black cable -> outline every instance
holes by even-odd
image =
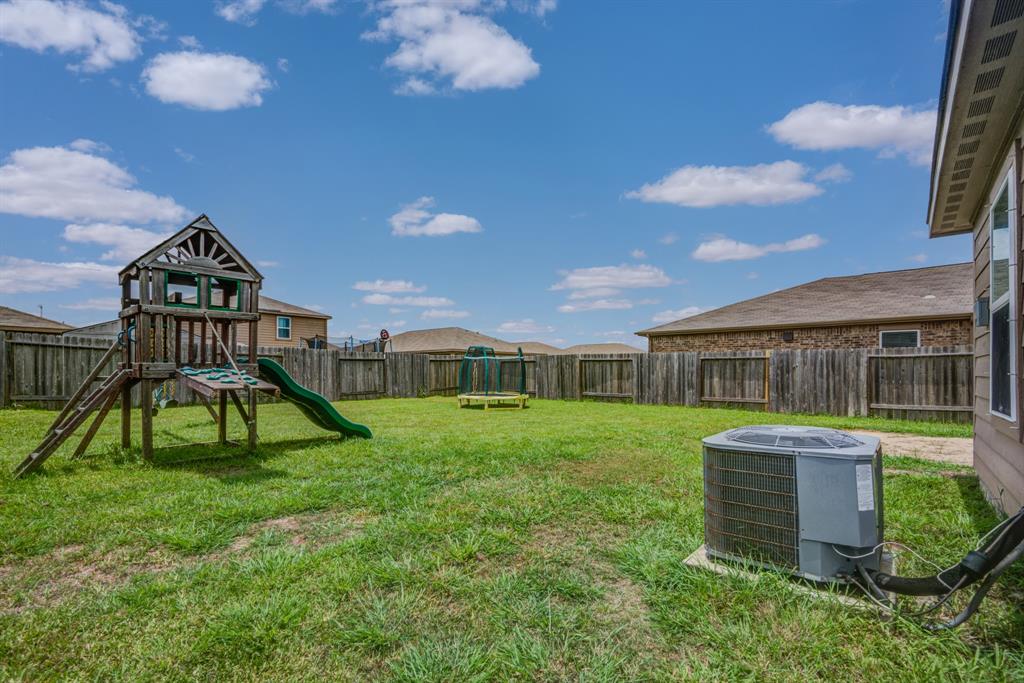
[[[1022,541],[1001,560],[997,565],[987,576],[985,580],[972,598],[967,607],[951,620],[943,623],[935,624],[926,624],[925,628],[932,631],[946,630],[958,627],[966,621],[976,612],[984,598],[1002,573],[1007,569],[1024,554],[1024,541]]]

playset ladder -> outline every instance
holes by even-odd
[[[100,386],[83,397],[86,392],[83,388],[72,397],[37,448],[24,459],[14,472],[16,478],[29,473],[37,468],[80,426],[84,423],[90,414],[97,409],[101,411],[76,451],[76,455],[81,453],[95,434],[125,383],[132,381],[132,371],[125,369],[118,369],[104,379]],[[90,376],[94,379],[105,362],[104,360]],[[88,387],[92,380],[88,380],[82,387]]]

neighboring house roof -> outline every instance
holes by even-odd
[[[748,329],[767,329],[816,326],[829,326],[858,323],[970,317],[972,313],[974,274],[972,262],[950,265],[840,277],[825,278],[743,301],[697,315],[638,332],[642,336],[726,331]]]
[[[561,354],[611,354],[634,353],[644,353],[644,350],[623,343],[613,342],[611,343],[599,343],[574,345],[560,351]]]
[[[294,305],[260,294],[259,299],[259,312],[293,316],[314,318],[331,319],[332,316],[320,312]]]
[[[68,325],[8,307],[0,306],[0,331],[28,332],[50,334],[60,334],[72,328]]]
[[[387,350],[395,352],[414,352],[427,353],[462,354],[471,346],[484,346],[492,348],[499,354],[516,354],[518,348],[522,348],[524,354],[559,353],[558,348],[538,342],[510,342],[459,327],[446,327],[402,332],[391,337]]]
[[[990,184],[1004,166],[1012,129],[1019,119],[1024,88],[1024,41],[1015,35],[1024,29],[1024,5],[1018,1],[989,2],[954,0],[950,4],[950,17],[938,110],[938,116],[933,154],[927,219],[932,237],[971,232],[979,206],[987,201]]]
[[[121,319],[115,319],[68,330],[69,334],[80,336],[115,337],[121,330]]]

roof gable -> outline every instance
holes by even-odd
[[[231,243],[216,227],[206,214],[202,214],[182,229],[126,266],[121,272],[123,273],[134,268],[143,268],[159,263],[175,265],[185,269],[192,267],[221,270],[245,274],[256,280],[262,280],[262,276],[256,269]]]

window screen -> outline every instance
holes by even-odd
[[[880,344],[882,348],[919,347],[919,332],[916,330],[909,331],[883,331],[881,334]]]
[[[291,339],[291,317],[279,316],[277,319],[277,339]]]
[[[991,380],[992,386],[991,393],[991,410],[1007,416],[1012,416],[1011,390],[1012,385],[1011,364],[1011,329],[1009,317],[1009,305],[1004,305],[992,315],[990,331],[991,337]]]

